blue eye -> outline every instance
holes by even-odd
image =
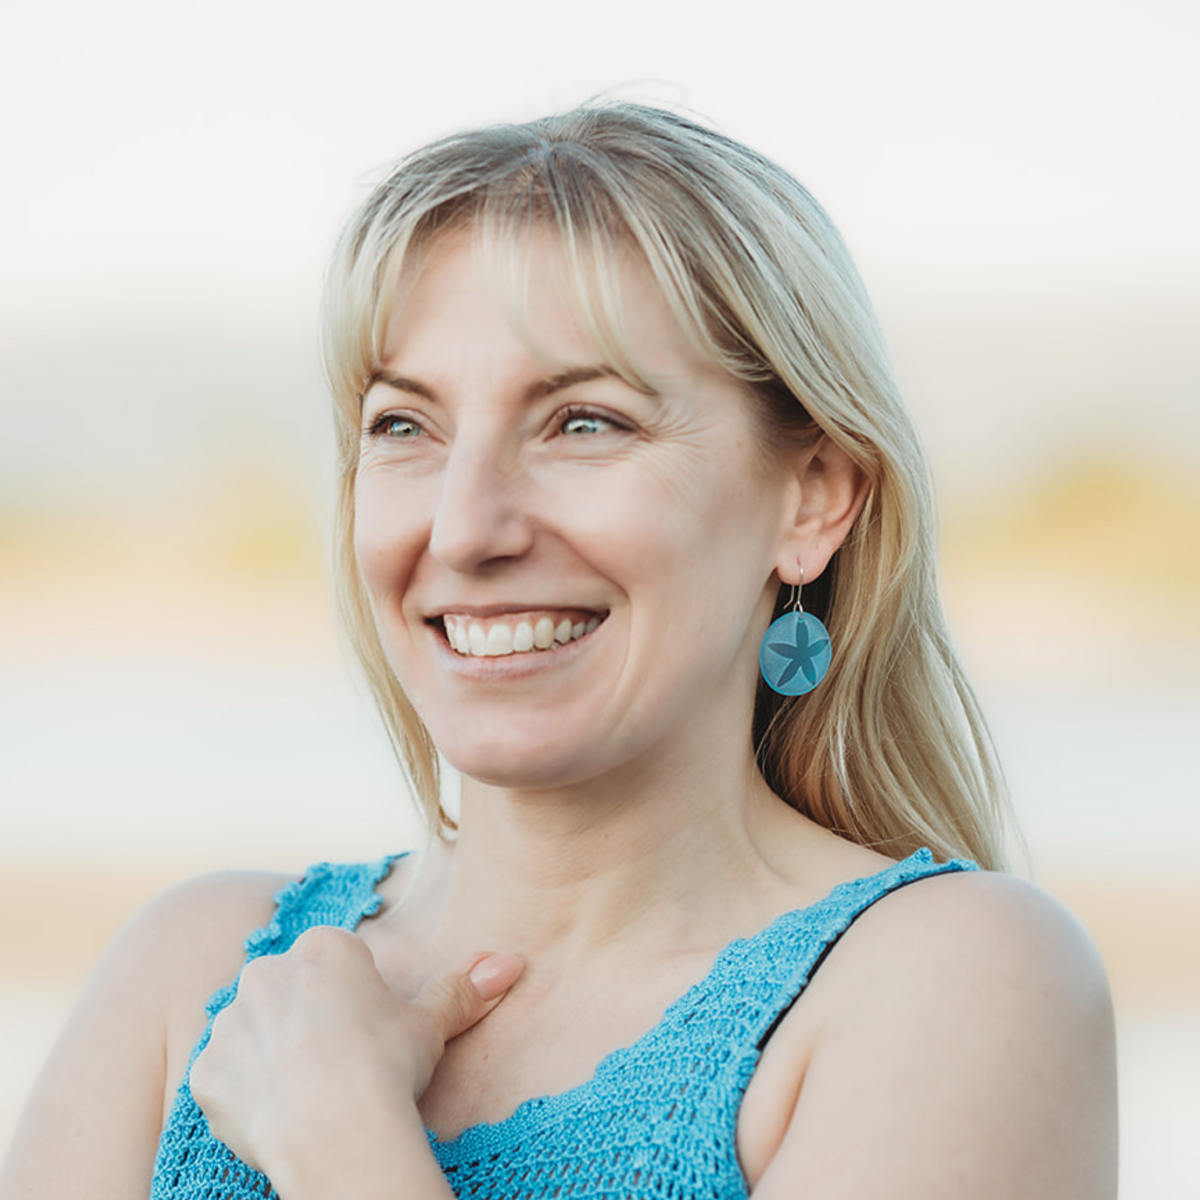
[[[405,440],[419,436],[423,432],[421,426],[411,419],[402,416],[383,414],[370,427],[370,435],[375,436]]]
[[[601,416],[590,413],[578,413],[566,415],[560,427],[563,434],[576,435],[598,434],[606,432],[614,427],[613,422]]]

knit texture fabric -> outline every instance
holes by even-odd
[[[721,951],[708,975],[668,1008],[661,1020],[635,1043],[605,1056],[590,1081],[560,1094],[525,1101],[504,1121],[473,1126],[444,1143],[429,1133],[431,1147],[456,1196],[493,1200],[558,1200],[607,1197],[613,1200],[743,1198],[748,1194],[736,1155],[736,1124],[741,1101],[767,1038],[804,988],[816,966],[854,919],[883,896],[922,877],[976,868],[962,859],[938,865],[926,849],[877,874],[842,884],[815,905],[782,915],[756,935],[732,942]],[[212,1136],[184,1078],[162,1134],[151,1189],[151,1200],[262,1200],[276,1195],[266,1177],[248,1167]],[[321,924],[353,929],[382,902],[375,886],[387,875],[394,858],[350,865],[320,864],[278,894],[275,918],[246,941],[247,960],[285,951],[305,929]],[[207,1043],[213,1019],[236,996],[236,980],[208,1002],[209,1025],[192,1054],[193,1061]]]

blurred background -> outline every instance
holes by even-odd
[[[742,4],[712,16],[655,3],[404,6],[373,1],[6,2],[0,21],[0,893],[0,1149],[41,1060],[103,944],[153,892],[191,872],[239,864],[297,871],[313,859],[367,856],[415,843],[419,834],[378,727],[345,664],[333,626],[324,559],[330,432],[315,343],[321,266],[342,219],[390,159],[436,135],[492,120],[526,119],[604,91],[686,105],[781,161],[812,189],[842,229],[874,295],[939,485],[946,608],[1001,745],[1038,881],[1074,909],[1100,946],[1113,980],[1120,1028],[1124,1200],[1200,1197],[1200,738],[1200,337],[1195,7],[1166,0]]]

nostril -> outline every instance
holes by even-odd
[[[466,496],[446,497],[437,512],[430,534],[430,552],[440,561],[460,572],[473,571],[487,563],[518,558],[527,553],[533,544],[533,524],[527,515],[506,496],[504,489],[497,487],[473,502]]]

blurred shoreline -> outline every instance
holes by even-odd
[[[115,933],[147,900],[174,884],[204,871],[250,867],[298,874],[307,864],[276,854],[256,864],[204,856],[163,857],[156,863],[110,855],[82,858],[66,854],[43,860],[27,857],[17,864],[0,856],[0,910],[22,914],[21,922],[9,922],[0,933],[0,990],[12,983],[35,982],[79,989]],[[1106,965],[1118,1007],[1194,1006],[1200,1018],[1200,956],[1180,951],[1194,942],[1200,910],[1200,881],[1194,874],[1126,873],[1117,881],[1108,870],[1084,871],[1049,865],[1038,871],[1037,883],[1075,915],[1093,939]],[[374,853],[383,854],[405,847],[380,845]]]

